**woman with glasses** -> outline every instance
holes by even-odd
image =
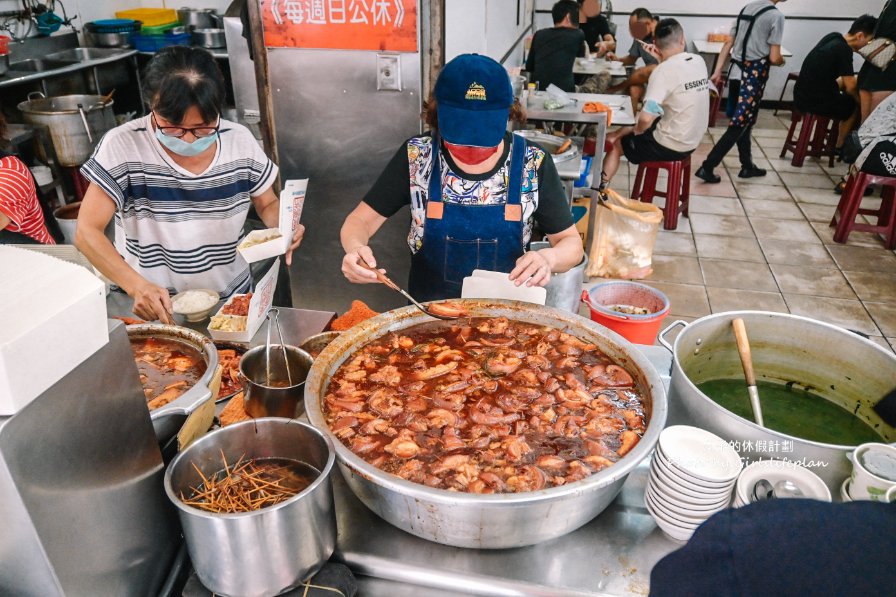
[[[169,47],[157,53],[144,71],[144,94],[151,113],[107,132],[81,171],[89,181],[77,222],[76,244],[94,266],[134,299],[134,314],[145,319],[172,323],[170,293],[199,288],[211,288],[225,297],[248,290],[251,282],[249,266],[236,251],[249,210],[253,206],[267,227],[278,227],[279,200],[272,187],[278,168],[263,152],[252,135],[244,126],[220,118],[225,92],[223,77],[211,54],[199,48]],[[115,246],[106,239],[102,230],[115,217]],[[292,251],[298,246],[304,229],[300,226],[285,257],[289,265]]]

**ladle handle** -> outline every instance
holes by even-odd
[[[744,322],[741,318],[735,318],[732,322],[736,340],[737,347],[742,364],[746,381],[748,386],[755,386],[756,382],[754,372],[750,346]]]

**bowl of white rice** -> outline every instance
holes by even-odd
[[[174,313],[179,314],[184,316],[188,322],[199,322],[207,319],[218,303],[220,299],[219,294],[215,291],[207,289],[194,289],[181,292],[172,297],[172,305]]]

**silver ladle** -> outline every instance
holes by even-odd
[[[287,351],[283,340],[282,331],[279,324],[279,309],[275,308],[271,308],[266,315],[268,322],[265,353],[266,367],[266,386],[271,387],[271,360],[270,356],[271,342],[271,333],[272,327],[276,326],[279,342],[279,346],[283,353],[284,363],[287,375],[287,379],[290,387],[293,385],[292,382]]]
[[[773,486],[767,479],[761,479],[753,486],[751,503],[773,499],[792,498],[802,497],[803,493],[798,486],[788,479],[779,480]]]

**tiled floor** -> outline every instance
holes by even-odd
[[[653,272],[644,282],[666,293],[672,304],[669,322],[678,319],[690,320],[720,311],[754,309],[796,314],[822,320],[869,335],[875,341],[896,351],[896,253],[886,250],[880,236],[854,231],[846,244],[833,243],[833,229],[828,226],[839,197],[832,188],[847,167],[838,163],[832,168],[811,158],[799,169],[779,157],[790,118],[790,113],[763,111],[753,132],[754,162],[769,171],[766,177],[743,180],[736,177],[740,167],[735,148],[717,171],[724,180],[714,186],[692,177],[689,219],[681,218],[677,231],[659,231],[654,253]],[[712,128],[692,159],[694,171],[724,130],[723,126]],[[628,181],[628,188],[613,187],[627,197],[637,168],[624,162],[614,181]],[[602,279],[587,280],[584,288],[589,288]],[[868,197],[862,206],[872,206],[874,200]]]

